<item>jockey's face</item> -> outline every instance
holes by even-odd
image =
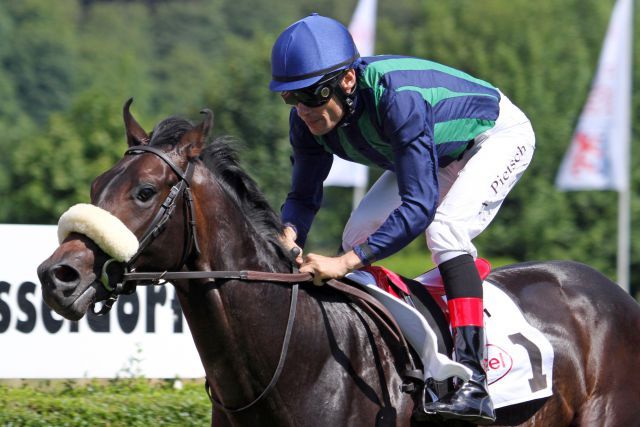
[[[343,119],[345,112],[342,103],[338,101],[335,95],[326,103],[317,107],[309,107],[300,102],[295,105],[298,115],[305,123],[312,134],[318,136],[324,135],[332,130]],[[350,93],[353,89],[355,85],[355,71],[351,69],[345,73],[340,84],[344,93]]]

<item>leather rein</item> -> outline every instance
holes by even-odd
[[[176,201],[182,194],[186,209],[187,233],[183,255],[177,270],[181,270],[192,253],[201,254],[197,239],[194,201],[190,188],[195,166],[193,162],[189,162],[185,171],[176,165],[162,150],[146,145],[136,145],[126,150],[125,155],[135,155],[145,153],[152,153],[166,163],[180,179],[172,188],[140,240],[139,248],[136,253],[126,264],[110,259],[103,265],[101,281],[104,287],[110,294],[97,313],[92,303],[92,311],[99,316],[109,312],[120,294],[133,294],[137,285],[163,285],[173,280],[209,279],[210,283],[219,280],[236,280],[250,282],[266,282],[292,284],[291,299],[287,324],[277,367],[270,381],[261,394],[248,404],[235,408],[226,406],[213,396],[207,378],[205,382],[205,389],[212,403],[227,412],[234,413],[243,411],[255,405],[275,386],[283,369],[295,319],[299,287],[299,283],[312,282],[314,277],[308,273],[281,273],[245,270],[233,271],[186,271],[136,272],[133,265],[139,256],[164,229],[176,207]],[[380,302],[364,291],[336,280],[328,280],[326,285],[342,293],[354,297],[354,301],[372,316],[378,320],[403,347],[411,368],[404,373],[412,384],[419,374],[400,328],[391,314]],[[109,268],[111,264],[119,265],[120,269],[115,273],[115,278],[109,278]],[[413,391],[410,383],[405,391]],[[115,279],[115,286],[110,284]]]

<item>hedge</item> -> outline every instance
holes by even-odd
[[[152,381],[145,379],[115,379],[107,380],[73,381],[23,381],[18,384],[0,384],[0,426],[74,426],[209,426],[211,417],[211,405],[205,393],[202,381],[198,380],[179,382],[175,380]]]

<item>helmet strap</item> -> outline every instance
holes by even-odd
[[[338,125],[340,127],[348,126],[350,123],[350,117],[354,114],[355,110],[355,100],[356,92],[355,85],[350,94],[345,93],[345,92],[339,84],[334,93],[338,101],[342,104],[344,113],[343,117]]]

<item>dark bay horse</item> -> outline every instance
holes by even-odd
[[[291,284],[237,278],[173,280],[214,397],[218,402],[211,421],[214,426],[408,426],[416,397],[401,390],[402,349],[376,321],[345,296],[325,287],[302,284],[296,297]],[[233,151],[223,139],[206,145],[213,117],[207,110],[205,120],[196,126],[180,118],[165,119],[148,135],[129,113],[130,100],[125,106],[124,115],[129,151],[119,162],[92,182],[91,204],[113,215],[140,240],[140,248],[128,263],[131,271],[207,272],[248,270],[278,273],[291,273],[292,260],[279,243],[282,224],[255,184],[240,167]],[[597,271],[572,261],[517,264],[496,270],[489,276],[517,302],[529,322],[545,334],[555,350],[552,396],[527,408],[503,412],[498,424],[537,426],[628,426],[640,424],[640,307],[631,297]],[[113,256],[87,236],[73,231],[38,269],[44,299],[51,308],[68,319],[80,319],[96,301],[104,301],[118,293],[135,291],[135,286],[114,287],[106,267]],[[177,200],[168,215],[159,215],[168,199]],[[295,322],[290,322],[291,300],[297,301]],[[287,356],[281,357],[284,341],[289,340]],[[100,279],[106,269],[108,279]]]

